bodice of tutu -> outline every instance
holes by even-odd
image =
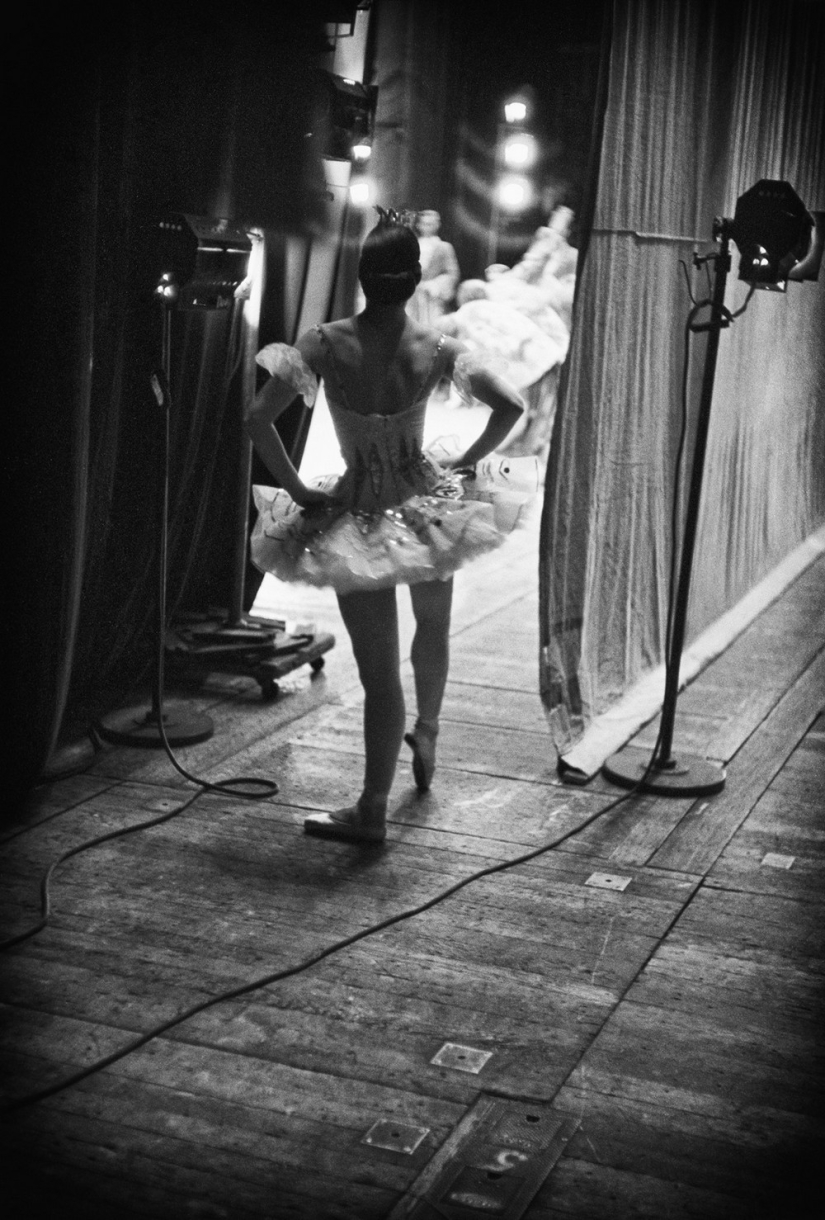
[[[336,490],[336,498],[351,511],[370,512],[398,505],[412,496],[428,494],[439,479],[440,473],[434,462],[422,452],[426,404],[424,399],[399,412],[391,414],[362,414],[328,400],[328,405],[346,469]]]

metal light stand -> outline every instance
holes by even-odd
[[[699,261],[715,262],[715,277],[709,322],[694,330],[707,330],[708,337],[678,581],[673,612],[671,633],[667,646],[665,690],[658,747],[652,762],[638,750],[623,750],[607,759],[602,769],[605,777],[619,786],[667,796],[690,796],[713,795],[724,787],[726,775],[723,766],[710,760],[688,755],[675,756],[672,751],[674,725],[679,686],[680,663],[684,644],[692,565],[698,522],[708,432],[720,333],[731,319],[724,306],[725,287],[731,263],[730,250],[731,220],[716,217],[712,236],[721,243],[719,251]],[[650,775],[642,779],[649,767]]]
[[[164,674],[164,649],[167,626],[166,621],[167,536],[169,497],[170,433],[171,313],[177,294],[177,287],[168,275],[160,281],[156,290],[161,309],[162,327],[161,357],[162,377],[153,374],[152,387],[164,417],[164,449],[159,564],[158,620],[158,650],[156,679],[153,685],[151,708],[143,713],[136,709],[124,709],[104,718],[97,727],[101,737],[113,744],[144,747],[164,746],[164,736],[169,746],[181,746],[204,741],[213,736],[214,724],[208,716],[192,710],[184,703],[163,700]]]

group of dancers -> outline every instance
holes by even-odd
[[[365,240],[359,262],[359,278],[365,305],[355,316],[312,328],[293,345],[269,344],[256,359],[271,375],[247,410],[246,427],[277,487],[255,489],[258,516],[251,538],[251,558],[260,569],[281,579],[334,588],[364,689],[364,780],[357,801],[339,811],[308,816],[303,824],[308,835],[377,844],[385,839],[388,800],[403,741],[411,748],[413,779],[420,793],[429,790],[435,770],[440,711],[448,674],[450,614],[454,571],[502,543],[517,523],[531,492],[477,478],[480,462],[502,446],[526,413],[526,401],[512,377],[501,375],[500,351],[479,325],[463,334],[462,310],[483,302],[514,309],[498,286],[509,279],[543,292],[522,267],[489,276],[484,297],[471,296],[451,315],[433,310],[426,321],[421,297],[409,306],[426,283],[457,274],[454,254],[433,263],[438,218],[432,213],[420,236],[396,212],[379,210],[379,221]],[[345,464],[345,473],[303,480],[287,454],[274,423],[298,393],[311,405],[321,380]],[[478,437],[456,457],[437,459],[423,448],[425,414],[431,393],[448,378],[465,401],[481,401],[491,412]],[[408,733],[401,680],[396,585],[409,585],[415,624],[411,653],[417,707],[414,727]],[[428,303],[450,300],[446,279],[424,294]],[[423,276],[422,244],[430,274]]]
[[[560,371],[568,352],[576,274],[577,252],[569,240],[574,213],[567,206],[556,207],[545,226],[539,227],[525,255],[511,268],[501,263],[488,266],[482,278],[460,280],[459,266],[452,245],[439,236],[440,219],[436,211],[419,212],[416,223],[422,254],[423,279],[407,307],[412,316],[463,342],[469,350],[499,356],[511,382],[524,396],[526,411],[502,450],[511,455],[534,454],[545,458],[552,429]]]

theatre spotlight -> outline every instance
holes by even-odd
[[[229,309],[233,303],[235,290],[246,279],[252,243],[246,230],[229,220],[178,213],[168,213],[148,223],[144,235],[145,246],[143,257],[147,278],[154,286],[154,294],[162,303],[184,310],[208,310]]]
[[[371,147],[378,91],[377,86],[366,86],[354,80],[338,76],[320,69],[317,75],[316,101],[312,135],[318,140],[320,154],[324,159],[351,161],[356,147],[361,149]]]
[[[730,236],[740,251],[739,279],[761,289],[785,292],[788,279],[816,279],[822,252],[822,226],[818,226],[819,260],[816,260],[815,240],[818,231],[813,218],[788,182],[774,180],[760,180],[737,200],[733,221],[728,222]]]
[[[789,278],[816,280],[822,256],[823,214],[810,215],[791,186],[785,181],[761,180],[737,201],[734,218],[715,217],[712,234],[720,249],[704,256],[694,252],[694,266],[714,267],[715,275],[710,299],[696,303],[688,319],[689,331],[707,333],[703,378],[695,429],[694,447],[675,594],[668,611],[668,636],[666,641],[665,686],[659,735],[653,758],[640,760],[638,752],[624,749],[604,762],[604,776],[622,787],[674,797],[710,795],[720,791],[725,785],[725,769],[712,760],[673,753],[673,735],[686,627],[692,566],[698,525],[706,448],[720,335],[746,307],[732,313],[724,303],[727,276],[731,266],[730,241],[735,242],[740,252],[740,278],[754,287],[784,291]],[[698,311],[709,307],[709,320],[698,322]]]

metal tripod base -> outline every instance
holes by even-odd
[[[605,778],[621,787],[628,788],[637,788],[642,792],[675,797],[711,795],[723,790],[727,774],[722,766],[709,760],[683,754],[672,760],[673,766],[655,767],[645,779],[639,784],[650,762],[650,753],[631,747],[612,756],[603,764],[602,771]]]
[[[97,727],[100,737],[112,744],[143,747],[163,747],[163,742],[157,717],[154,710],[132,708],[119,711],[104,718]],[[207,716],[190,710],[186,704],[172,701],[163,703],[163,727],[167,741],[171,747],[198,743],[207,740],[213,735],[214,727],[212,720]]]

